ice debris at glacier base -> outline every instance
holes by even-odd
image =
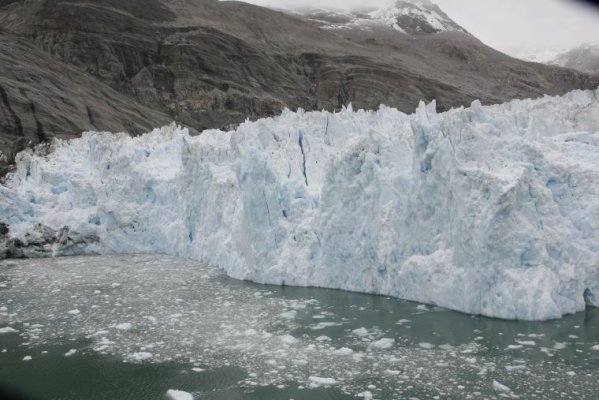
[[[89,132],[79,139],[57,142],[49,155],[26,151],[19,155],[16,170],[0,188],[0,220],[9,225],[9,236],[19,239],[26,255],[154,252],[188,257],[221,267],[232,277],[264,283],[326,287],[389,295],[487,316],[533,320],[556,318],[598,304],[599,278],[599,91],[574,91],[564,96],[515,101],[485,108],[475,101],[470,108],[436,114],[435,105],[421,105],[413,116],[385,107],[375,112],[344,110],[340,113],[287,111],[279,117],[244,123],[235,132],[207,131],[195,138],[173,124],[139,137]],[[47,231],[56,233],[52,242],[43,238]]]

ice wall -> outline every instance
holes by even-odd
[[[51,154],[24,152],[18,158],[17,170],[0,189],[0,220],[9,225],[10,235],[28,255],[152,252],[183,256],[220,266],[232,277],[266,283],[325,287],[384,294],[488,316],[539,320],[560,317],[599,302],[599,90],[484,107],[475,101],[470,108],[437,114],[434,105],[421,105],[413,116],[385,107],[376,112],[345,110],[336,114],[321,112],[285,112],[280,117],[242,124],[236,132],[207,131],[195,138],[173,125],[133,138],[123,134],[85,133],[82,138],[55,144]]]

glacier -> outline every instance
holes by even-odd
[[[502,105],[482,106],[477,100],[469,107],[437,113],[434,104],[422,104],[412,116],[384,106],[376,111],[344,109],[339,113],[288,111],[277,117],[244,123],[232,132],[209,130],[194,138],[174,123],[138,137],[86,131],[81,138],[55,142],[49,147],[19,153],[16,168],[0,187],[0,221],[9,228],[5,239],[24,256],[55,256],[77,254],[160,253],[190,258],[222,268],[231,277],[263,283],[322,287],[388,295],[474,314],[510,319],[549,320],[599,304],[599,89],[531,100],[515,100]]]

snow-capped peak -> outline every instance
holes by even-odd
[[[452,20],[436,5],[428,0],[413,0],[409,1],[397,0],[388,7],[377,10],[369,13],[373,20],[384,26],[392,27],[397,30],[410,34],[429,34],[447,31],[454,31],[467,32]]]
[[[388,6],[377,9],[367,9],[348,11],[321,8],[315,9],[305,9],[298,12],[308,18],[321,23],[324,28],[337,30],[344,29],[362,29],[366,30],[378,27],[388,28],[411,35],[431,34],[449,31],[467,32],[450,18],[435,4],[429,0],[393,0]]]

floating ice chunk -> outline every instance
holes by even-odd
[[[599,351],[599,344],[597,345],[595,345],[591,347],[591,350],[598,351]]]
[[[528,341],[516,340],[517,343],[524,346],[536,346],[536,342],[534,341]]]
[[[518,365],[514,366],[510,365],[506,365],[505,368],[506,370],[510,372],[515,371],[522,371],[527,369],[528,368],[524,365]]]
[[[121,323],[114,325],[115,328],[119,330],[128,330],[132,329],[133,325],[132,324],[128,322],[123,322],[125,323]]]
[[[74,309],[67,312],[67,313],[71,315],[78,315],[80,314],[80,310],[76,309]]]
[[[523,348],[524,346],[520,344],[518,345],[509,345],[505,348],[508,350],[518,350]]]
[[[364,392],[357,394],[357,397],[361,397],[365,399],[366,400],[371,400],[373,399],[373,395],[372,392],[368,391],[364,391]]]
[[[337,355],[351,355],[353,352],[353,350],[349,348],[343,347],[333,351],[334,354]]]
[[[540,350],[542,352],[546,354],[547,356],[551,357],[555,356],[554,355],[550,349],[545,347],[541,347]]]
[[[7,327],[0,328],[0,334],[12,333],[16,333],[19,331],[11,327],[7,326]]]
[[[502,384],[496,380],[493,380],[493,389],[497,391],[507,393],[511,393],[511,389],[508,387]]]
[[[542,338],[546,335],[544,334],[538,334],[532,333],[534,334],[528,334],[528,337],[533,338]]]
[[[132,353],[128,358],[134,361],[144,361],[152,358],[153,356],[153,354],[149,352],[134,352],[136,353]]]
[[[395,339],[391,338],[383,338],[378,340],[371,343],[370,342],[370,346],[371,348],[380,349],[388,349],[392,347],[395,343]]]
[[[78,352],[77,351],[76,349],[71,349],[64,354],[65,357],[69,357],[74,355]]]
[[[190,393],[183,391],[180,390],[168,389],[165,396],[167,400],[193,400],[193,395]]]
[[[283,335],[281,338],[282,342],[286,344],[291,345],[298,343],[298,339],[292,336],[292,335],[286,334],[288,335]]]
[[[201,373],[199,372],[203,372],[206,370],[198,367],[193,367],[192,370],[194,372]]]
[[[309,382],[311,387],[326,386],[328,386],[337,385],[338,383],[335,379],[326,377],[310,376],[308,379]]]
[[[22,360],[25,361],[30,361],[32,360],[32,356],[26,355],[28,356],[24,356]]]
[[[282,319],[292,320],[296,318],[297,314],[297,311],[293,310],[289,310],[291,311],[284,312],[279,315]]]
[[[289,304],[289,307],[295,310],[301,310],[306,309],[307,305],[303,302],[294,301]]]
[[[341,325],[340,323],[330,322],[320,322],[311,326],[310,325],[310,329],[315,330],[320,330],[325,329],[327,328]]]
[[[360,328],[352,330],[352,333],[357,336],[362,337],[367,336],[369,333],[367,329],[363,327]]]
[[[418,344],[420,348],[427,349],[431,349],[435,348],[435,345],[432,344],[427,342],[422,342]]]

